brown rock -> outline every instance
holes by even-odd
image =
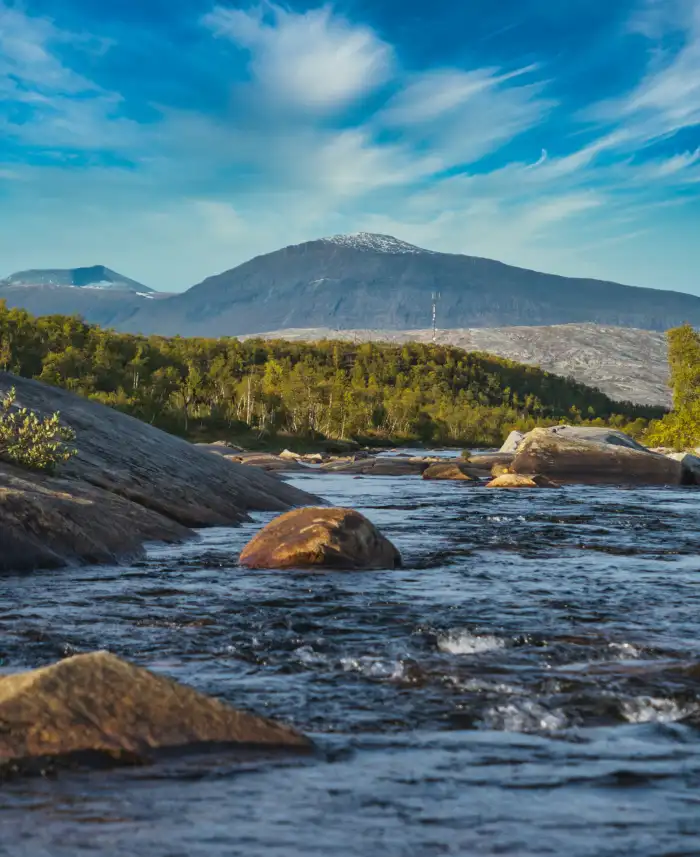
[[[426,480],[439,480],[462,481],[474,482],[478,480],[478,476],[471,472],[466,464],[458,461],[450,462],[430,464],[422,473],[422,478]]]
[[[527,435],[518,448],[512,467],[515,472],[523,474],[538,473],[549,476],[561,482],[597,484],[682,484],[687,477],[682,464],[665,456],[652,453],[640,447],[624,445],[620,442],[600,441],[574,436],[573,432],[554,432],[548,429],[535,429]]]
[[[311,744],[304,736],[289,727],[237,709],[149,671],[131,664],[107,652],[95,652],[68,658],[48,667],[0,678],[0,763],[39,757],[57,757],[90,752],[118,759],[120,755],[142,757],[155,749],[216,742],[269,747],[309,748]]]
[[[498,464],[506,467],[510,467],[515,457],[514,453],[490,452],[476,453],[469,456],[466,460],[470,467],[479,470],[483,470],[486,474],[490,473],[494,465]]]
[[[493,465],[491,469],[491,476],[495,478],[499,476],[507,474],[512,473],[511,467],[498,463]]]
[[[287,449],[285,449],[279,454],[279,458],[284,460],[291,461],[296,461],[299,459],[299,455]]]
[[[374,457],[345,462],[334,461],[323,465],[321,469],[333,472],[359,475],[390,476],[421,475],[430,463],[424,460],[411,460],[406,457],[390,457]]]
[[[335,569],[372,569],[401,567],[401,557],[394,545],[379,532],[367,518],[352,509],[307,507],[289,512],[273,520],[253,537],[241,553],[240,564],[251,568],[270,569],[324,567]]]
[[[283,457],[269,453],[249,452],[237,455],[237,461],[246,466],[258,468],[265,471],[289,472],[300,471],[304,471],[308,469],[302,464],[294,458]]]
[[[548,487],[546,488],[558,487],[557,484],[546,477],[538,474],[530,475],[511,473],[504,473],[491,480],[486,486],[488,488],[537,488]]]

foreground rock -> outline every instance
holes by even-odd
[[[357,569],[381,569],[401,567],[401,557],[394,545],[379,532],[369,520],[359,513],[350,509],[309,507],[289,512],[275,519],[254,536],[242,552],[240,558],[241,564],[250,568],[265,569],[302,568]]]
[[[146,760],[153,750],[211,743],[230,743],[247,746],[307,749],[312,745],[304,736],[289,727],[237,709],[149,671],[135,666],[107,652],[97,652],[68,658],[48,667],[0,678],[0,765],[41,757],[67,757],[84,754],[96,754],[112,760]]]
[[[0,570],[62,565],[77,562],[109,561],[135,553],[146,541],[176,539],[194,535],[190,528],[236,524],[247,519],[249,510],[279,511],[318,500],[263,471],[230,461],[110,408],[49,385],[0,372],[0,394],[15,386],[18,404],[45,415],[59,410],[63,421],[75,429],[77,455],[60,470],[60,479],[30,474],[10,465],[0,464]]]
[[[511,468],[514,472],[527,475],[534,473],[545,475],[559,482],[601,484],[678,485],[691,481],[681,463],[649,451],[622,435],[629,443],[622,444],[608,438],[623,434],[604,430],[596,437],[592,435],[581,436],[571,431],[552,431],[548,429],[538,428],[529,433],[519,446]]]
[[[422,473],[422,478],[426,480],[442,480],[457,481],[478,482],[479,476],[474,471],[470,469],[466,463],[458,461],[430,464]]]
[[[537,474],[531,475],[527,475],[515,473],[504,473],[497,476],[485,485],[488,488],[550,488],[559,487],[556,483],[544,476]]]

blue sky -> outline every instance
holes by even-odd
[[[307,2],[218,5],[204,0],[0,0],[0,276],[24,268],[104,264],[156,288],[176,291],[252,257],[292,243],[341,232],[377,231],[433,249],[484,256],[541,270],[700,293],[700,0],[346,0],[325,6]]]

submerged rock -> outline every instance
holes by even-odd
[[[254,536],[242,551],[240,558],[241,564],[250,568],[269,569],[322,567],[333,569],[376,569],[401,567],[401,557],[394,545],[380,533],[370,521],[358,512],[350,509],[308,507],[289,512],[273,520]]]
[[[514,473],[504,473],[497,476],[486,484],[486,488],[550,488],[559,487],[556,483],[544,476],[537,474],[529,475]]]
[[[548,429],[535,429],[527,435],[519,447],[511,468],[517,473],[525,475],[535,473],[549,476],[558,481],[573,483],[604,484],[620,484],[677,485],[687,481],[682,464],[667,457],[650,452],[621,433],[601,430],[592,441],[588,432],[579,437],[579,430],[555,432]],[[620,436],[630,442],[619,442]]]
[[[422,478],[426,480],[440,480],[459,481],[478,482],[479,476],[469,469],[468,464],[457,461],[450,461],[450,462],[430,464],[422,473]]]
[[[232,743],[237,745],[305,749],[312,745],[307,738],[288,726],[239,710],[172,680],[131,664],[107,652],[95,652],[68,658],[50,666],[0,678],[0,765],[40,757],[69,757],[76,754],[98,754],[118,761],[120,757],[145,760],[153,750],[210,743]]]

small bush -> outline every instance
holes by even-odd
[[[61,425],[59,412],[47,417],[42,417],[25,408],[17,408],[14,404],[16,389],[12,388],[0,401],[0,458],[30,469],[50,472],[54,472],[57,466],[67,461],[76,454],[76,450],[66,445],[75,439],[75,434],[71,428]]]

